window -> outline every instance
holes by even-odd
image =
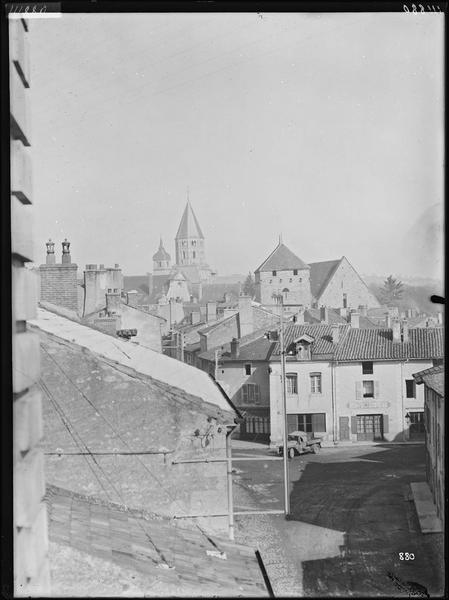
[[[362,362],[362,374],[373,374],[373,362]]]
[[[248,363],[244,365],[245,373],[247,375],[251,375],[252,369],[251,363]]]
[[[415,398],[416,396],[415,380],[407,380],[405,381],[406,385],[406,397],[409,398]]]
[[[260,390],[259,385],[250,383],[248,384],[244,384],[241,389],[241,402],[244,404],[260,404]]]
[[[272,276],[276,276],[277,275],[277,271],[275,270],[272,271]]]
[[[374,381],[363,381],[363,397],[366,398],[374,398]]]
[[[287,373],[286,376],[286,380],[287,394],[298,394],[298,389],[297,374],[293,373]]]
[[[197,252],[193,251],[193,256],[194,260],[196,257],[196,253]]]
[[[192,240],[191,244],[192,246],[196,246],[196,241],[194,240]]]
[[[298,275],[298,270],[296,269],[293,270],[293,274],[294,276]]]
[[[343,295],[343,308],[347,308],[348,304],[347,299],[347,295],[345,292]]]
[[[288,432],[290,433],[297,430],[306,432],[312,437],[315,432],[326,432],[326,417],[325,413],[316,413],[314,414],[291,414],[287,415],[287,420]]]
[[[321,393],[322,391],[322,384],[321,373],[311,373],[310,376],[311,389],[311,393]]]
[[[422,434],[425,432],[424,423],[424,412],[409,412],[410,421],[409,430],[410,434]]]

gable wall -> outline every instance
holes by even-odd
[[[370,308],[380,306],[378,301],[358,275],[354,269],[345,258],[338,267],[322,294],[318,299],[318,305],[323,305],[334,308],[343,307],[343,294],[347,293],[348,307],[356,309],[361,305],[366,305]]]

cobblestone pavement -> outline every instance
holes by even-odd
[[[240,525],[244,535],[252,537],[252,544],[257,543],[274,562],[269,574],[276,595],[292,595],[294,586],[297,595],[316,597],[349,596],[382,597],[442,597],[444,577],[442,534],[421,534],[415,509],[409,493],[409,482],[425,480],[424,449],[422,445],[406,446],[379,445],[352,448],[324,449],[320,455],[304,455],[290,461],[292,521],[279,517],[260,516],[244,517]],[[282,508],[282,462],[244,462],[238,461],[237,482],[245,487],[253,502],[260,508]],[[401,560],[401,552],[412,554],[413,560]],[[245,498],[236,491],[237,503],[244,504]],[[252,452],[268,455],[266,449]],[[238,452],[250,455],[252,450]]]

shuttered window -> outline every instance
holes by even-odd
[[[320,393],[322,392],[322,388],[321,384],[322,382],[321,373],[310,373],[310,379],[311,393]]]
[[[251,384],[246,384],[242,386],[241,391],[241,402],[244,404],[260,404],[260,388],[258,384],[254,384],[250,383]]]
[[[286,382],[287,394],[292,395],[297,395],[298,393],[298,387],[297,374],[293,373],[287,373],[286,376]]]
[[[406,397],[409,398],[416,398],[416,394],[415,381],[412,379],[408,380],[406,380]]]
[[[374,398],[374,381],[370,380],[366,380],[368,381],[363,381],[362,385],[363,389],[363,398]]]

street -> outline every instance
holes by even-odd
[[[278,549],[290,572],[295,571],[298,595],[311,596],[425,596],[437,597],[443,595],[443,549],[442,534],[422,534],[409,492],[409,482],[425,481],[424,445],[394,445],[380,444],[337,448],[323,448],[319,455],[307,454],[289,460],[291,517],[288,521],[283,515],[263,517],[264,522],[270,521],[277,534]],[[233,454],[235,461],[235,489],[244,488],[252,502],[244,506],[241,494],[237,490],[235,511],[251,509],[271,510],[283,508],[283,461],[244,461],[249,456],[273,456],[266,446],[244,449],[241,442]],[[249,526],[257,530],[257,517],[236,517],[237,524],[245,531]],[[264,527],[254,534],[253,543],[264,536]]]

